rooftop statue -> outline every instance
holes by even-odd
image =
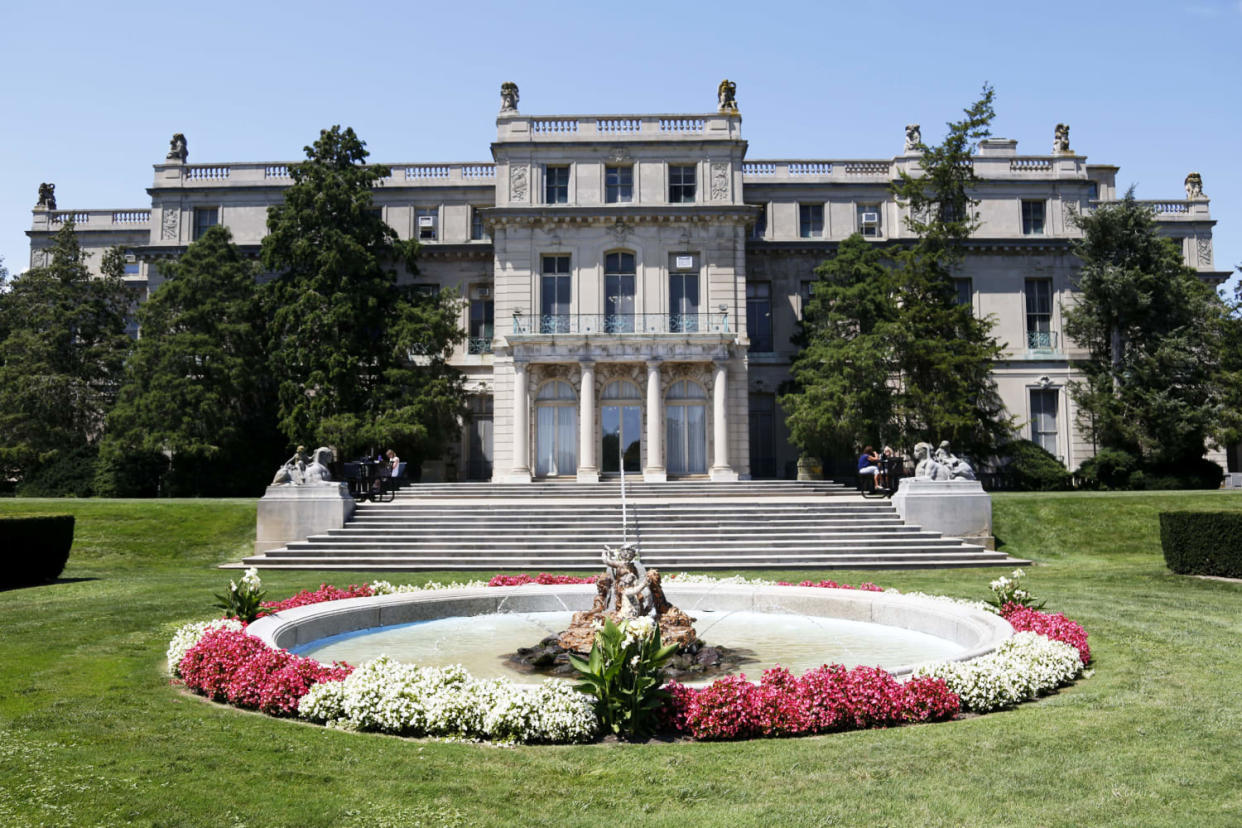
[[[723,79],[718,86],[718,112],[738,112],[738,107],[735,99],[736,89],[736,84],[727,79]]]
[[[1054,135],[1054,145],[1053,150],[1054,154],[1067,154],[1071,153],[1069,137],[1069,126],[1062,123],[1056,124]]]
[[[188,155],[188,145],[184,134],[180,133],[175,133],[170,140],[170,148],[165,160],[173,161],[186,162]]]
[[[43,208],[47,210],[57,210],[55,195],[55,185],[52,183],[41,183],[39,186],[37,208]]]
[[[921,144],[921,128],[919,124],[908,124],[905,128],[905,139],[904,152],[908,154],[919,152],[919,144]]]
[[[1201,175],[1197,172],[1190,172],[1186,177],[1184,183],[1187,200],[1194,200],[1205,199],[1206,197],[1203,191],[1203,184]]]
[[[516,113],[518,111],[519,91],[517,84],[510,82],[504,82],[501,87],[501,107],[500,112],[512,112]]]

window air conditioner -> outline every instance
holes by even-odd
[[[865,225],[873,225],[879,223],[879,216],[878,212],[865,212],[861,214],[861,223]]]
[[[125,254],[125,263],[136,263],[137,259],[135,254]]]
[[[491,294],[491,289],[487,287],[481,287],[476,290],[477,297],[481,299],[485,299],[490,298]]]
[[[418,216],[418,228],[430,228],[434,227],[434,216]]]

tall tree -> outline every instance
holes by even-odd
[[[979,459],[985,457],[1013,431],[1013,420],[1005,411],[992,376],[993,363],[1005,350],[992,334],[993,320],[975,317],[971,305],[959,303],[953,279],[964,258],[966,242],[981,224],[971,192],[978,184],[971,157],[979,141],[988,136],[993,115],[994,89],[985,83],[978,98],[957,121],[949,122],[944,140],[934,147],[919,143],[921,176],[902,172],[892,188],[899,203],[907,208],[906,226],[919,239],[895,255],[896,301],[901,313],[892,333],[896,365],[900,375],[894,402],[896,430],[903,445],[948,439],[960,450]]]
[[[271,316],[269,352],[278,383],[280,428],[291,442],[327,443],[350,453],[371,447],[392,446],[416,459],[438,453],[455,428],[463,400],[461,375],[445,361],[453,344],[462,340],[457,301],[449,292],[424,296],[398,284],[398,267],[416,274],[417,241],[402,241],[372,205],[372,186],[390,172],[386,167],[365,164],[368,153],[352,129],[333,126],[305,149],[307,161],[290,167],[292,181],[283,203],[270,209],[261,258],[266,269],[276,274],[264,292]]]
[[[118,248],[103,253],[100,276],[93,278],[71,222],[67,222],[54,238],[47,265],[31,269],[13,280],[9,291],[0,295],[0,464],[5,474],[27,477],[41,466],[73,452],[94,447],[100,435],[105,415],[115,399],[123,364],[132,342],[126,333],[126,319],[135,297],[123,282],[124,256]]]
[[[284,445],[276,429],[275,388],[267,366],[265,317],[258,302],[257,265],[244,259],[226,227],[216,225],[193,243],[179,260],[160,265],[165,280],[138,311],[142,334],[127,365],[119,398],[108,418],[108,432],[101,449],[100,492],[128,495],[152,483],[125,473],[146,458],[167,456],[171,461],[171,477],[164,493],[201,495],[248,494],[260,489],[269,471],[280,461]]]
[[[1077,277],[1078,299],[1065,313],[1065,333],[1089,353],[1078,365],[1084,378],[1069,386],[1079,409],[1079,424],[1099,447],[1127,451],[1148,465],[1170,468],[1203,458],[1206,440],[1226,423],[1222,403],[1228,390],[1223,383],[1221,356],[1223,339],[1227,334],[1227,310],[1214,291],[1187,266],[1177,245],[1158,235],[1153,211],[1135,201],[1132,188],[1120,203],[1102,206],[1075,219],[1085,234],[1073,247],[1082,264]]]

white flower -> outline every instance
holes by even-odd
[[[261,582],[257,568],[251,567],[246,570],[241,580],[241,585],[249,591],[253,593],[259,591],[261,587]]]
[[[244,628],[240,621],[233,619],[216,619],[209,621],[186,624],[178,629],[171,640],[166,653],[168,673],[175,677],[180,677],[179,665],[185,654],[203,638],[210,630],[227,629],[233,631],[240,631]]]
[[[1023,570],[1019,568],[1014,570],[1012,574],[1013,578],[1018,579],[1025,577],[1025,574]]]
[[[1083,671],[1077,648],[1032,632],[1020,632],[1004,642],[992,653],[966,662],[945,662],[916,668],[914,675],[941,678],[960,699],[964,710],[981,713],[1013,706],[1073,681]]]

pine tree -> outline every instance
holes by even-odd
[[[1073,247],[1082,264],[1077,280],[1078,301],[1064,312],[1066,333],[1090,355],[1077,366],[1085,378],[1069,386],[1079,410],[1079,424],[1099,448],[1117,449],[1133,455],[1145,465],[1173,470],[1203,458],[1206,440],[1229,421],[1222,410],[1227,389],[1221,371],[1221,356],[1228,323],[1226,306],[1185,262],[1179,249],[1169,240],[1158,236],[1153,211],[1137,203],[1131,189],[1120,203],[1102,206],[1075,219],[1085,234]]]
[[[389,173],[386,167],[365,164],[368,153],[352,129],[333,126],[306,150],[307,160],[290,168],[293,185],[286,190],[284,203],[271,208],[261,256],[265,268],[277,275],[265,289],[265,304],[270,310],[269,353],[278,384],[279,426],[290,442],[335,445],[347,454],[388,445],[416,459],[438,453],[455,429],[463,408],[461,375],[445,363],[452,344],[461,341],[457,300],[448,293],[421,296],[398,284],[398,266],[416,274],[417,241],[401,241],[372,206],[371,187]]]
[[[275,392],[265,353],[266,320],[258,301],[257,265],[244,259],[225,226],[212,227],[177,260],[160,266],[165,279],[139,311],[141,335],[127,366],[118,402],[109,415],[97,489],[107,494],[135,494],[154,485],[155,479],[144,479],[165,455],[171,460],[171,478],[162,493],[182,495],[256,494],[283,456],[284,442],[275,427]],[[126,473],[136,465],[147,473]]]
[[[0,466],[5,475],[27,478],[43,467],[74,454],[87,464],[102,431],[104,417],[115,400],[123,364],[132,342],[126,333],[126,318],[136,297],[123,281],[124,257],[119,249],[105,251],[101,264],[102,275],[93,279],[71,222],[67,222],[53,239],[47,265],[31,269],[11,281],[10,291],[0,295]]]

